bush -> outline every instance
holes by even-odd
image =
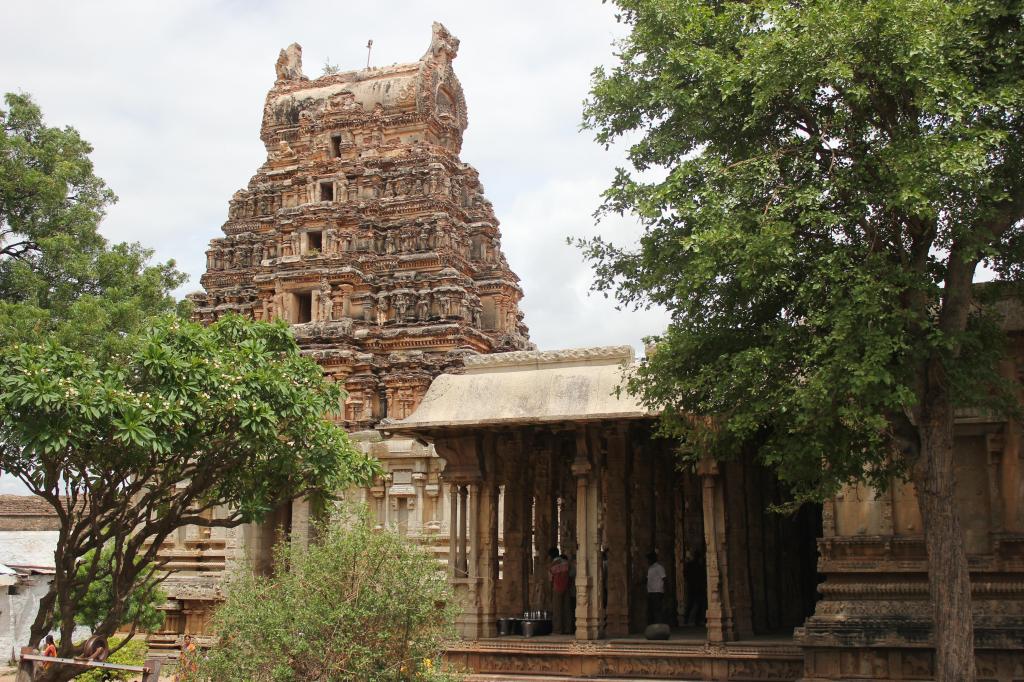
[[[106,662],[128,665],[143,665],[148,649],[148,644],[142,639],[134,638],[108,658]],[[100,682],[104,680],[124,680],[135,679],[139,674],[125,671],[98,669],[91,669],[75,678],[77,682]],[[108,640],[111,650],[115,649],[123,639],[114,637]]]
[[[340,512],[319,530],[318,543],[303,552],[283,543],[275,552],[275,575],[269,578],[242,571],[229,580],[225,602],[214,615],[213,624],[219,643],[200,664],[200,679],[221,682],[379,681],[455,679],[438,665],[444,642],[454,635],[455,602],[453,594],[435,559],[419,546],[392,532],[372,530],[365,508]]]

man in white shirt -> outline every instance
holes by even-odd
[[[663,623],[663,612],[664,590],[666,575],[665,568],[659,563],[657,553],[652,551],[646,556],[650,565],[647,572],[647,624]]]

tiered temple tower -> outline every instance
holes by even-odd
[[[230,311],[265,320],[281,318],[293,324],[298,342],[349,393],[343,421],[350,430],[368,429],[383,417],[404,418],[417,406],[434,375],[459,368],[464,355],[528,348],[528,332],[518,305],[523,293],[501,250],[498,223],[475,170],[458,159],[467,120],[464,93],[451,65],[460,42],[435,22],[430,48],[418,62],[335,74],[311,80],[302,74],[300,45],[295,44],[282,51],[277,63],[277,80],[266,99],[261,134],[269,157],[247,186],[232,197],[223,237],[212,240],[201,282],[206,291],[192,296],[198,318],[209,322]]]
[[[284,319],[292,325],[300,347],[348,392],[342,423],[358,445],[382,460],[388,473],[363,493],[379,523],[421,539],[442,556],[448,554],[448,484],[438,476],[443,465],[431,448],[406,438],[382,439],[372,428],[385,417],[402,419],[414,411],[435,375],[461,371],[467,355],[532,348],[518,305],[523,293],[501,250],[499,225],[474,168],[458,159],[467,119],[463,90],[451,66],[460,42],[435,22],[429,49],[418,62],[307,78],[302,72],[300,45],[282,50],[276,66],[277,80],[266,97],[261,132],[269,156],[247,185],[232,197],[222,237],[211,240],[202,292],[190,295],[197,319],[208,323],[231,311],[262,320]],[[184,528],[161,552],[171,572],[164,586],[169,596],[165,629],[149,638],[154,647],[172,650],[183,633],[203,634],[230,563],[247,557],[258,570],[269,568],[271,546],[285,533],[294,542],[306,541],[312,509],[305,500],[278,508],[265,523],[235,530]]]

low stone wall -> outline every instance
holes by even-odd
[[[637,680],[702,680],[748,682],[793,682],[801,677],[804,662],[801,650],[790,644],[765,644],[739,643],[720,646],[669,641],[658,644],[641,641],[549,641],[517,639],[461,641],[447,649],[446,659],[450,666],[478,675],[483,679],[490,675],[500,676],[503,680],[517,679],[529,680],[531,675],[543,676],[545,680],[583,678],[615,678]]]

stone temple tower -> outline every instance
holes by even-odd
[[[332,74],[311,80],[302,74],[301,47],[295,44],[282,51],[276,66],[277,81],[266,97],[261,133],[269,157],[245,187],[232,197],[223,237],[212,240],[201,282],[206,292],[192,295],[197,318],[209,322],[230,311],[265,320],[281,318],[292,324],[300,346],[348,391],[344,425],[351,431],[372,428],[382,417],[403,418],[413,411],[435,375],[460,368],[465,355],[529,348],[530,344],[518,305],[522,292],[501,251],[499,225],[474,168],[458,159],[468,115],[462,88],[451,66],[460,41],[435,22],[429,49],[418,62]]]
[[[282,50],[276,66],[276,82],[266,97],[261,132],[268,158],[245,187],[232,197],[222,237],[211,240],[201,292],[191,295],[197,320],[210,322],[231,311],[263,320],[284,319],[293,327],[299,346],[349,393],[342,422],[357,444],[380,459],[388,472],[362,493],[379,523],[417,538],[445,557],[449,523],[448,486],[438,475],[443,465],[432,449],[407,438],[383,440],[372,428],[383,418],[403,419],[416,408],[433,378],[442,372],[460,372],[468,355],[532,348],[518,305],[523,293],[501,250],[498,223],[474,169],[458,159],[467,119],[463,90],[451,67],[460,41],[435,23],[428,51],[414,63],[333,74],[311,80],[302,74],[301,49],[297,44]],[[219,602],[225,568],[247,557],[257,570],[269,570],[272,545],[284,534],[296,543],[308,539],[312,509],[306,500],[298,500],[277,509],[265,523],[236,529],[186,528],[166,543],[161,553],[169,569],[165,628],[149,637],[151,646],[173,652],[183,633],[205,635],[212,608]]]

